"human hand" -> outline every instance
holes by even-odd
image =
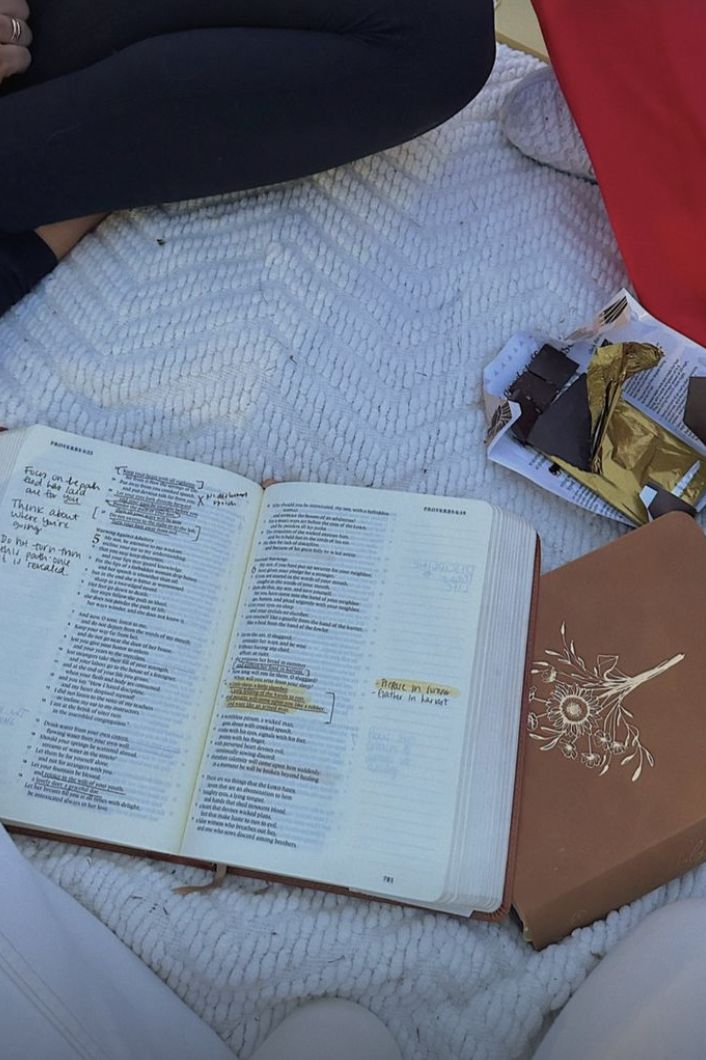
[[[29,47],[32,40],[32,34],[27,22],[29,10],[26,0],[0,0],[0,82],[13,75],[24,72],[30,64],[31,58]]]

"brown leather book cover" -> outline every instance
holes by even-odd
[[[703,642],[706,619],[706,537],[691,517],[674,512],[542,578],[525,738],[527,742],[513,899],[529,940],[539,949],[679,875],[706,858],[706,653]]]

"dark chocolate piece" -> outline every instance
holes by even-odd
[[[527,366],[528,370],[537,375],[547,382],[554,384],[557,389],[563,388],[578,368],[578,364],[560,351],[548,344],[544,344],[534,356]]]
[[[696,517],[696,510],[689,504],[663,488],[652,482],[647,482],[651,489],[655,490],[656,494],[652,502],[646,507],[652,519],[655,519],[667,513],[676,511],[685,513],[693,517]]]
[[[582,374],[537,419],[528,436],[528,443],[546,455],[557,457],[583,471],[591,471],[591,418],[589,406],[586,375]]]
[[[534,355],[526,367],[507,391],[507,397],[521,407],[521,415],[512,426],[512,433],[523,444],[528,444],[528,437],[539,416],[547,410],[561,389],[576,371],[577,364],[560,351],[545,343]]]
[[[524,444],[527,444],[527,436],[541,412],[548,408],[556,395],[558,389],[526,369],[515,381],[509,390],[507,395],[510,400],[520,405],[522,415],[513,424],[511,429],[516,438]]]
[[[513,384],[508,394],[509,399],[521,403],[531,403],[540,411],[544,411],[554,399],[557,393],[557,387],[526,370]]]
[[[532,402],[515,397],[511,400],[517,401],[521,409],[521,414],[519,418],[512,423],[511,430],[514,436],[523,444],[528,444],[528,436],[540,414],[540,410]]]
[[[687,396],[683,418],[685,425],[706,445],[706,376],[693,376],[689,379]]]

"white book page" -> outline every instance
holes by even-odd
[[[85,439],[46,428],[31,428],[26,436],[0,506],[0,815],[5,821],[166,852],[178,849],[237,603],[262,491],[257,485],[223,470]]]
[[[486,503],[354,488],[285,484],[267,490],[254,550],[182,851],[186,855],[402,897],[434,902],[441,894],[450,854],[462,749],[492,512]]]

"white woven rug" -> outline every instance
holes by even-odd
[[[502,48],[493,78],[476,102],[445,126],[409,145],[296,185],[225,198],[124,214],[109,220],[33,295],[0,322],[0,421],[9,426],[39,421],[115,441],[224,465],[252,477],[302,478],[487,497],[531,519],[542,535],[546,566],[555,566],[611,539],[616,528],[543,494],[524,481],[485,462],[480,394],[481,368],[514,329],[536,327],[559,336],[589,317],[626,279],[595,187],[528,162],[503,140],[496,117],[501,100],[533,61]],[[529,1055],[546,1017],[560,1007],[600,957],[652,907],[682,895],[706,894],[706,867],[539,955],[522,942],[518,928],[463,923],[451,918],[233,879],[214,893],[178,897],[170,890],[176,882],[205,880],[204,872],[63,845],[23,840],[19,844],[32,861],[102,919],[246,1060],[269,1029],[303,998],[333,994],[361,1001],[386,1021],[408,1060],[502,1060]]]

